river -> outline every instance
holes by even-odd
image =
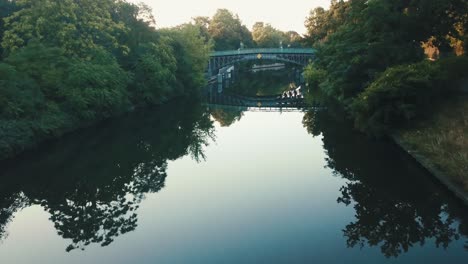
[[[202,106],[181,101],[156,108],[131,113],[47,143],[14,159],[0,163],[0,263],[322,263],[466,263],[468,256],[468,210],[404,153],[390,143],[374,140],[353,131],[343,122],[339,122],[325,111],[265,112]]]

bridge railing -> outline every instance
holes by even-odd
[[[275,54],[313,54],[317,51],[315,49],[311,49],[287,48],[261,48],[257,49],[240,49],[236,50],[220,51],[211,52],[210,57],[231,56],[237,55],[256,54],[266,53]]]

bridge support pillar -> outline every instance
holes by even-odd
[[[218,93],[222,93],[223,91],[223,86],[224,80],[223,76],[224,78],[223,74],[218,73],[220,74],[217,75],[217,85],[218,83],[217,87],[218,87],[217,91]]]

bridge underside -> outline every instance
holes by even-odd
[[[237,63],[247,61],[254,61],[271,60],[285,62],[294,64],[302,66],[306,66],[313,58],[313,54],[299,54],[295,53],[289,54],[271,54],[266,53],[262,54],[242,54],[236,55],[214,56],[210,57],[208,68],[208,73],[210,76],[217,73],[221,68]]]

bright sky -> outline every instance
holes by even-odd
[[[273,26],[283,31],[293,30],[301,33],[305,33],[304,21],[310,10],[316,7],[320,6],[328,8],[331,0],[284,0],[280,1],[270,0],[196,0],[192,1],[188,0],[131,0],[131,2],[143,2],[152,7],[158,27],[172,27],[190,21],[192,17],[201,16],[207,16],[212,17],[216,10],[222,8],[228,9],[234,13],[237,13],[244,24],[251,30],[254,23],[259,21],[269,23]]]

